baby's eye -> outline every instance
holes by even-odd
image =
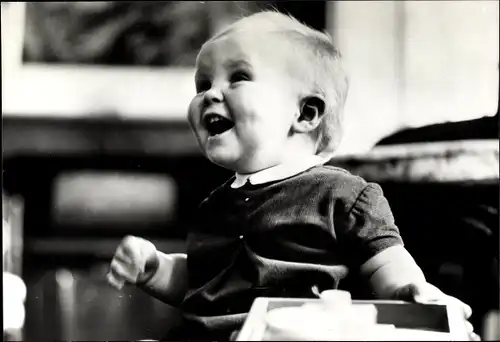
[[[241,81],[250,81],[251,79],[251,78],[250,74],[244,71],[238,71],[233,73],[232,73],[230,78],[230,82],[233,83]]]
[[[201,92],[209,90],[211,87],[211,82],[207,80],[201,80],[196,83],[196,90],[198,93]]]

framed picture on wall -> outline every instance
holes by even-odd
[[[176,67],[193,67],[200,46],[217,31],[239,17],[264,9],[272,9],[291,14],[295,17],[311,26],[321,30],[325,29],[325,1],[305,2],[281,1],[231,1],[227,2],[215,1],[200,1],[180,2],[176,1],[146,2],[71,2],[27,3],[25,9],[24,36],[22,50],[22,58],[24,63],[79,65]]]

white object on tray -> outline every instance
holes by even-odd
[[[443,305],[429,305],[429,313],[441,312],[439,320],[445,320],[439,329],[425,314],[427,305],[407,303],[399,301],[353,301],[354,312],[365,317],[357,320],[352,320],[341,318],[339,309],[335,318],[335,313],[330,313],[330,319],[325,316],[321,317],[320,311],[325,309],[325,303],[319,299],[279,298],[262,298],[255,299],[247,318],[238,336],[236,341],[291,340],[443,340],[468,340],[463,314],[456,308]],[[373,305],[380,308],[384,308],[384,316],[381,321],[387,324],[374,324],[373,313]],[[410,318],[403,316],[403,320],[396,316],[395,319],[400,322],[398,327],[393,326],[390,315],[407,314],[412,311]],[[413,315],[415,315],[418,324],[414,324]],[[426,324],[430,324],[427,331]],[[392,310],[389,306],[395,306]],[[397,309],[394,314],[393,309]],[[410,322],[409,326],[404,326]]]

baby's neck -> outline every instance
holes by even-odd
[[[310,151],[308,152],[302,151],[301,153],[293,152],[288,153],[283,155],[284,157],[277,162],[266,166],[252,172],[244,173],[236,172],[237,174],[244,175],[252,175],[260,172],[265,170],[280,166],[287,165],[294,165],[309,161],[312,158],[316,157],[320,158],[320,156],[315,156],[315,154]]]
[[[276,157],[272,163],[268,161],[264,163],[256,163],[253,165],[261,165],[258,168],[248,172],[243,172],[235,170],[237,174],[244,175],[250,175],[279,165],[283,165],[300,163],[301,160],[307,160],[315,155],[315,146],[306,143],[302,140],[297,139],[291,140],[279,151],[279,156],[274,156]]]
[[[292,163],[303,158],[308,158],[316,154],[316,146],[307,136],[307,140],[302,136],[296,136],[295,139],[291,138],[283,149],[281,153],[282,157],[279,164],[283,164],[292,162]]]

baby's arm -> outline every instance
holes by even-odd
[[[360,270],[362,275],[368,279],[372,289],[373,294],[378,298],[391,299],[399,298],[398,291],[406,286],[410,284],[425,284],[426,280],[423,272],[406,249],[401,244],[386,248],[371,258],[362,265]]]
[[[170,305],[176,305],[181,302],[187,289],[187,259],[186,254],[166,254],[159,252],[156,248],[150,241],[134,236],[126,236],[119,245],[112,259],[107,279],[110,284],[119,290],[127,283],[136,285],[137,286],[158,299]]]
[[[167,254],[157,251],[159,261],[157,271],[149,280],[142,284],[138,284],[139,287],[149,294],[165,303],[173,305],[178,305],[182,300],[187,290],[187,255],[183,253]]]
[[[398,298],[398,290],[409,284],[418,284],[427,283],[424,274],[413,258],[404,247],[398,228],[395,224],[393,214],[380,186],[374,183],[362,184],[357,185],[358,189],[362,187],[351,206],[344,221],[339,221],[337,231],[339,239],[345,245],[352,267],[358,267],[363,278],[368,279],[373,293],[377,298],[392,299]],[[359,191],[351,191],[352,195]]]

